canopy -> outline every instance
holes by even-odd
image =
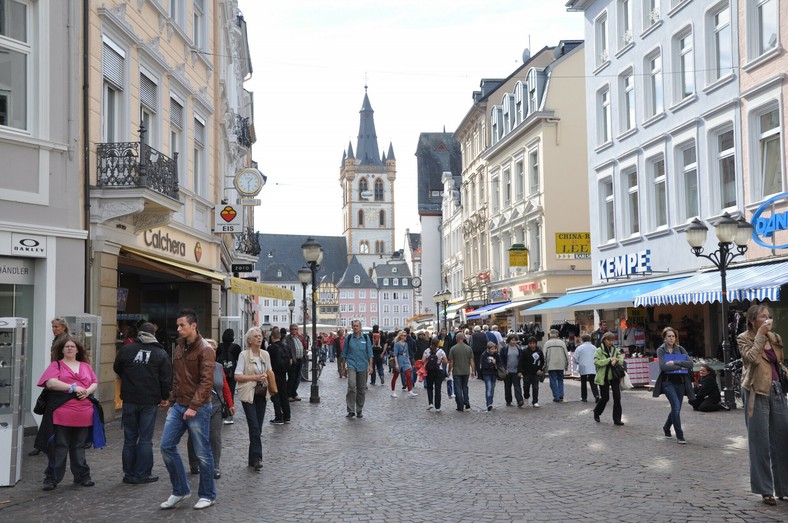
[[[470,313],[467,317],[468,320],[476,319],[480,319],[483,317],[488,317],[490,314],[481,315],[485,312],[499,307],[510,302],[499,302],[486,305],[478,308],[470,312]]]

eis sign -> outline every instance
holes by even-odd
[[[784,192],[776,195],[763,203],[754,213],[751,222],[754,228],[753,233],[753,240],[759,245],[771,249],[784,249],[788,248],[788,244],[774,245],[774,233],[788,229],[788,211],[764,215],[777,203],[783,201],[788,201],[788,192]],[[766,243],[766,240],[771,240],[773,243]]]

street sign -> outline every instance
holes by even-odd
[[[261,201],[260,199],[248,198],[240,198],[240,205],[245,206],[259,206],[261,205]]]
[[[251,272],[253,269],[253,264],[232,264],[231,269],[233,273],[247,272]]]
[[[231,205],[220,205],[215,208],[215,224],[214,233],[236,233],[243,232],[242,213],[240,210]]]

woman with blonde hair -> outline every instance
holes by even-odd
[[[258,471],[262,470],[262,449],[261,432],[268,397],[276,393],[275,379],[268,380],[272,369],[269,353],[262,348],[263,338],[263,333],[259,328],[253,327],[246,332],[244,339],[245,349],[241,352],[235,372],[235,376],[237,384],[237,396],[240,400],[246,416],[250,441],[248,455],[248,465]]]

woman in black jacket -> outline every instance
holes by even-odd
[[[688,401],[694,410],[704,412],[713,412],[718,411],[724,408],[721,403],[721,396],[717,380],[716,372],[706,364],[702,364],[700,368],[699,373],[700,377],[698,382],[695,386],[695,399]]]

